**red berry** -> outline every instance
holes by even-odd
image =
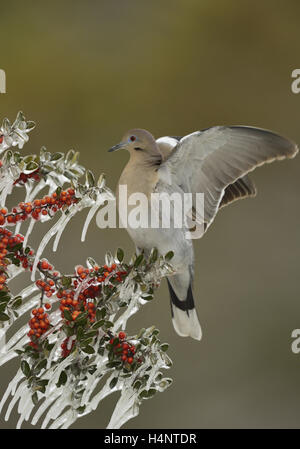
[[[121,331],[120,333],[119,331],[119,338],[120,340],[124,340],[126,338],[126,334],[125,333]]]
[[[43,270],[47,270],[49,267],[49,263],[48,265],[47,261],[44,260],[43,262],[42,260],[41,267]]]

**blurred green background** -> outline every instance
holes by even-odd
[[[1,49],[0,67],[7,72],[7,93],[0,95],[1,115],[14,119],[18,110],[23,110],[27,118],[36,121],[38,126],[32,133],[30,142],[23,151],[29,153],[37,152],[43,144],[50,151],[65,151],[73,147],[81,152],[81,163],[98,174],[106,172],[109,186],[114,189],[121,171],[128,158],[127,153],[107,154],[107,149],[118,142],[126,130],[132,127],[145,127],[157,137],[164,135],[182,135],[217,124],[243,124],[269,128],[300,142],[299,116],[300,96],[291,92],[291,71],[299,66],[299,33],[300,1],[167,0],[53,1],[16,1],[1,3],[0,27]],[[206,236],[196,243],[195,295],[204,336],[201,342],[179,338],[172,329],[167,288],[164,281],[153,303],[148,304],[130,322],[131,331],[154,324],[161,329],[162,340],[170,343],[169,353],[175,364],[167,374],[174,378],[174,384],[169,390],[142,404],[140,416],[126,424],[126,428],[203,428],[300,427],[300,357],[291,352],[291,331],[300,327],[299,272],[300,183],[299,178],[300,156],[294,160],[266,166],[252,174],[258,188],[258,198],[239,202],[221,211]],[[99,230],[94,219],[85,244],[80,243],[80,233],[85,216],[83,212],[69,226],[63,237],[59,251],[54,255],[49,248],[45,254],[62,272],[70,272],[75,264],[84,263],[87,256],[92,256],[101,263],[105,252],[122,246],[129,255],[135,249],[125,230]],[[104,401],[97,411],[77,421],[73,428],[98,428],[106,426],[117,396]],[[1,396],[18,365],[15,359],[1,369]],[[45,228],[40,223],[30,245],[37,246]],[[15,414],[8,424],[1,417],[0,428],[13,428],[17,422]],[[19,281],[18,290],[28,277]]]

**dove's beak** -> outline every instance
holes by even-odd
[[[118,144],[109,149],[108,152],[113,152],[119,150],[126,147],[124,146],[127,145],[123,142],[122,142]]]

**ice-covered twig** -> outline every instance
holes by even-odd
[[[158,339],[159,331],[153,326],[130,336],[125,332],[128,319],[151,299],[162,278],[173,273],[170,263],[171,253],[162,258],[154,249],[147,260],[141,255],[134,255],[128,264],[123,261],[123,251],[119,249],[114,257],[110,252],[105,255],[105,264],[100,266],[90,257],[87,261],[87,267],[77,266],[74,273],[62,276],[46,259],[40,259],[48,242],[54,237],[53,251],[57,249],[64,229],[73,217],[83,209],[89,208],[82,234],[83,242],[90,223],[97,211],[106,200],[115,200],[112,193],[106,186],[103,174],[95,184],[94,174],[78,164],[78,153],[71,149],[66,155],[59,152],[51,154],[43,147],[39,154],[23,156],[12,147],[22,148],[35,124],[26,121],[21,112],[12,126],[6,118],[0,131],[0,365],[18,356],[22,365],[8,387],[0,403],[0,409],[8,402],[5,420],[9,419],[15,406],[19,415],[18,429],[25,420],[44,428],[68,428],[80,417],[94,411],[108,395],[116,393],[120,395],[111,418],[108,422],[108,428],[118,428],[138,414],[142,401],[167,388],[172,379],[163,377],[163,370],[171,367],[171,361],[165,352],[169,346]],[[42,239],[36,254],[28,245],[36,220],[47,221],[53,219],[57,212],[61,215]],[[40,278],[16,295],[12,292],[14,279],[26,270],[32,270],[32,281],[38,270]],[[25,199],[9,211],[5,208],[6,197],[14,191],[14,187],[25,188]],[[30,219],[25,238],[19,234],[21,223]],[[18,327],[20,320],[31,310],[28,324]],[[6,343],[5,338],[7,331],[17,329]],[[40,199],[36,197],[45,187],[47,195]],[[79,181],[85,173],[85,182]]]

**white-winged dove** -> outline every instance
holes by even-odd
[[[299,151],[295,143],[270,131],[257,128],[241,126],[217,126],[196,132],[183,137],[163,137],[156,140],[148,131],[141,129],[133,129],[127,132],[120,143],[109,150],[128,149],[130,158],[121,175],[118,185],[127,185],[127,196],[140,191],[150,199],[151,193],[171,192],[188,193],[204,193],[204,215],[205,231],[210,226],[220,208],[238,199],[256,195],[256,188],[247,174],[255,168],[265,163],[286,158],[293,158]],[[156,247],[162,256],[173,250],[174,256],[171,262],[177,273],[167,278],[171,301],[172,320],[176,332],[181,336],[189,336],[200,341],[202,334],[195,307],[192,290],[194,267],[194,260],[192,240],[187,239],[184,228],[133,228],[129,225],[127,229],[136,246],[138,252],[143,251],[148,255],[152,248]]]

